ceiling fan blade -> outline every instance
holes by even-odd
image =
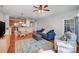
[[[48,7],[48,5],[45,5],[44,8]]]
[[[38,8],[39,7],[33,6],[34,8]]]
[[[33,12],[37,11],[39,10],[33,10]]]
[[[44,9],[44,11],[51,11],[48,9]]]

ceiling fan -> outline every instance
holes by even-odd
[[[33,10],[33,12],[39,11],[38,12],[51,11],[48,9],[48,5],[39,5],[37,6],[32,6],[37,10]]]

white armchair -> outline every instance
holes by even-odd
[[[77,38],[76,35],[73,34],[71,38],[72,39],[67,40],[69,41],[64,41],[56,39],[57,44],[58,48],[58,53],[76,53],[76,42]]]

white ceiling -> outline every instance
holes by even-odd
[[[0,6],[0,10],[1,8],[0,12],[2,9],[2,12],[11,16],[16,17],[16,16],[19,17],[24,17],[28,18],[26,17],[36,19],[45,17],[51,15],[53,15],[51,16],[64,13],[78,9],[79,7],[78,5],[49,5],[48,7],[50,11],[45,13],[39,14],[41,13],[35,12],[32,11],[36,8],[33,8],[33,5],[3,5],[5,6]],[[22,15],[22,13],[23,13],[23,14]]]

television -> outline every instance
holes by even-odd
[[[0,21],[0,38],[2,38],[5,33],[5,22]]]

